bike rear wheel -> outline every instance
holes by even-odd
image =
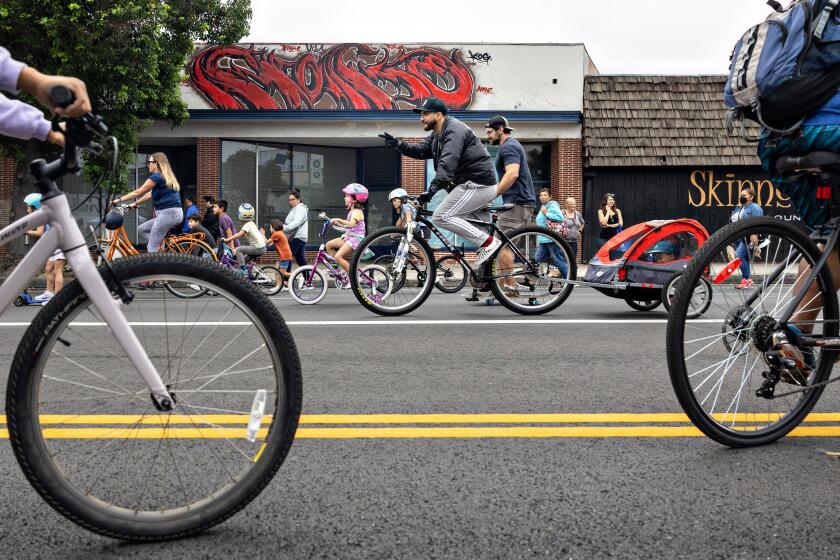
[[[369,248],[372,252],[393,251],[393,247],[403,247],[409,243],[405,228],[392,227],[383,229],[371,234],[360,243],[352,257],[350,274],[353,293],[359,302],[372,312],[385,316],[397,316],[407,314],[421,305],[428,297],[435,283],[435,268],[432,250],[423,239],[414,236],[407,248],[406,255],[401,262],[394,255],[394,260],[385,266],[391,284],[389,296],[382,298],[373,298],[368,296],[373,292],[359,282],[358,268],[365,269],[368,265],[361,258]]]
[[[503,244],[488,262],[488,276],[492,278],[490,282],[491,289],[496,299],[506,307],[514,312],[527,315],[544,314],[557,308],[568,298],[574,286],[568,282],[576,278],[576,263],[568,243],[552,230],[536,226],[527,226],[514,230],[507,234],[510,241]],[[509,260],[505,258],[505,252],[510,256]]]
[[[453,255],[446,255],[436,260],[436,273],[437,281],[434,286],[443,293],[456,293],[462,289],[466,284],[469,278],[469,271],[463,263]]]
[[[294,438],[301,407],[301,375],[298,355],[291,335],[277,309],[263,295],[230,272],[194,257],[159,253],[112,262],[114,277],[103,269],[102,276],[115,298],[121,283],[135,297],[120,307],[176,401],[173,412],[155,409],[147,387],[78,282],[70,282],[36,316],[17,349],[9,375],[6,408],[9,434],[15,455],[30,483],[52,507],[79,525],[109,537],[141,541],[169,539],[191,535],[218,524],[240,510],[262,491],[285,459]],[[178,299],[164,291],[135,292],[140,283],[191,280],[214,292],[218,297],[195,300]]]
[[[819,248],[797,227],[772,218],[752,218],[723,227],[700,248],[676,285],[667,331],[668,366],[672,384],[681,406],[691,420],[704,434],[722,444],[734,447],[754,446],[773,442],[793,430],[813,408],[823,391],[823,386],[800,390],[827,380],[834,363],[835,351],[811,349],[809,369],[776,378],[770,365],[776,346],[773,339],[780,331],[775,327],[800,290],[807,274],[821,256]],[[825,266],[816,277],[814,294],[809,294],[787,324],[814,335],[832,338],[838,335],[838,305],[829,268]],[[761,253],[746,254],[748,265],[754,285],[739,289],[741,257],[732,258],[727,249],[742,240],[764,239],[768,242]],[[690,321],[694,288],[707,279],[712,290],[711,305],[700,320]]]

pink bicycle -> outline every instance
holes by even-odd
[[[333,280],[336,287],[340,289],[349,289],[351,285],[349,277],[338,264],[335,258],[328,254],[325,249],[328,231],[331,225],[330,221],[326,220],[320,234],[322,241],[313,264],[300,267],[295,270],[288,279],[289,292],[295,301],[304,305],[311,305],[319,303],[326,295],[328,286],[328,277]],[[375,264],[371,264],[359,269],[358,289],[364,293],[364,297],[369,298],[380,303],[385,301],[391,293],[392,285],[390,277],[385,267]],[[334,230],[344,233],[344,229],[338,226],[332,225]]]

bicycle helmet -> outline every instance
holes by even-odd
[[[395,198],[399,198],[401,199],[404,197],[408,196],[408,194],[406,190],[402,188],[398,188],[393,190],[392,190],[388,196],[388,199],[391,200]]]
[[[672,240],[667,239],[663,239],[655,244],[649,251],[651,253],[669,253],[675,255],[679,254],[679,248],[676,242]]]
[[[24,203],[29,206],[31,206],[36,210],[41,208],[41,203],[42,195],[39,193],[29,193],[24,199]]]
[[[349,195],[358,202],[363,203],[368,199],[368,189],[362,185],[357,183],[351,183],[342,189],[342,192]]]
[[[255,209],[250,203],[244,203],[239,206],[238,211],[238,219],[241,221],[246,221],[253,220],[255,216]]]
[[[112,210],[106,214],[105,221],[105,225],[106,229],[111,230],[116,230],[120,228],[123,224],[124,219],[122,213],[116,210]]]

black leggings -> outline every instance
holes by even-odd
[[[305,254],[305,248],[306,242],[302,240],[297,238],[293,238],[290,243],[290,247],[293,257],[295,261],[299,266],[303,266],[307,265],[307,262]]]

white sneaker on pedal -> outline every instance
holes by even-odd
[[[483,263],[495,253],[502,243],[499,239],[494,237],[490,245],[486,247],[482,247],[477,251],[476,255],[476,259],[474,265],[477,266]]]

